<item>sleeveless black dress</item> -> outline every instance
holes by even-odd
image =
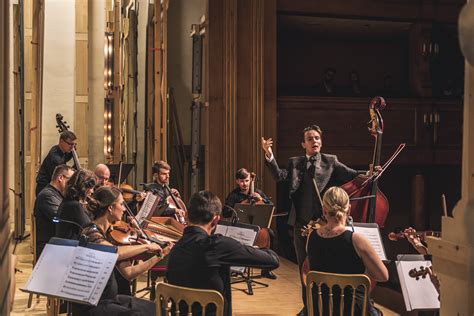
[[[365,271],[365,267],[361,259],[356,252],[352,242],[353,231],[346,231],[339,235],[331,238],[325,238],[318,235],[317,231],[313,231],[310,235],[308,241],[307,248],[310,270],[314,271],[344,274],[363,274]],[[349,287],[344,290],[344,315],[350,315],[353,292]],[[362,315],[363,292],[362,288],[356,290],[355,311],[355,315]],[[333,315],[339,315],[340,299],[340,290],[337,288],[333,290]],[[322,286],[323,307],[324,315],[329,315],[328,306],[328,294],[329,290],[327,286]],[[314,315],[319,315],[318,307],[317,286],[313,288]],[[379,312],[375,309],[372,303],[368,305],[369,315],[379,315]]]

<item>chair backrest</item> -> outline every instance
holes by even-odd
[[[170,301],[174,302],[177,309],[175,315],[180,315],[178,308],[181,301],[185,302],[188,306],[189,315],[191,315],[191,305],[196,302],[200,303],[204,310],[208,304],[214,304],[216,307],[216,316],[222,316],[224,307],[224,298],[218,291],[212,290],[207,290],[199,289],[177,286],[162,282],[158,282],[156,289],[157,299],[156,303],[158,316],[166,316],[171,315],[171,307],[169,303]]]
[[[343,315],[345,307],[344,304],[344,290],[346,287],[350,287],[354,290],[352,292],[351,315],[354,316],[355,298],[356,300],[355,291],[358,287],[363,287],[362,315],[367,315],[369,300],[369,292],[371,285],[370,279],[365,274],[343,274],[329,273],[314,271],[310,271],[307,276],[306,283],[306,292],[308,311],[308,315],[314,315],[313,286],[317,285],[317,298],[319,315],[323,315],[323,296],[322,285],[325,284],[328,288],[328,304],[329,311],[324,314],[333,315],[334,304],[333,299],[335,294],[340,296],[340,303],[339,307],[340,315]],[[333,293],[333,286],[337,285],[340,289],[340,293]]]

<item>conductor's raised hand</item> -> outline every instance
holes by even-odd
[[[269,158],[273,155],[272,148],[273,142],[272,138],[264,139],[262,136],[261,138],[261,144],[262,148],[264,151],[267,158]]]

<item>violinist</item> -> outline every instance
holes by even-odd
[[[110,169],[104,164],[100,163],[98,164],[97,164],[94,170],[94,174],[96,175],[97,179],[97,184],[98,186],[102,186],[107,185],[110,178]]]
[[[152,192],[157,195],[160,199],[160,206],[167,204],[167,199],[170,193],[179,198],[180,195],[177,189],[171,188],[169,193],[168,189],[171,167],[167,162],[163,161],[159,161],[154,163],[152,167],[153,183],[147,185],[146,190]],[[185,217],[186,213],[183,209],[170,207],[168,206],[165,211],[160,215],[165,216],[172,216],[176,214],[180,217]]]
[[[41,191],[51,180],[55,167],[59,165],[65,164],[73,158],[72,152],[77,144],[77,137],[73,132],[69,131],[63,131],[60,135],[58,144],[53,146],[49,151],[47,155],[41,164],[36,179],[36,197]],[[79,168],[76,166],[76,170]]]
[[[251,173],[245,168],[241,168],[237,170],[235,175],[235,179],[237,186],[234,190],[230,192],[225,201],[225,205],[222,213],[224,218],[228,218],[233,216],[233,209],[235,205],[244,201],[250,200],[255,203],[271,204],[271,202],[264,192],[256,188],[253,193],[250,189],[251,183]],[[271,270],[264,269],[260,272],[262,276],[270,279],[277,279],[277,277]]]
[[[338,187],[332,187],[327,190],[322,199],[323,205],[323,213],[327,223],[322,225],[319,229],[311,231],[308,237],[307,250],[310,270],[324,272],[344,274],[366,274],[371,278],[377,281],[388,281],[388,271],[367,238],[361,234],[346,230],[345,225],[350,207],[348,194],[342,189]],[[363,300],[363,294],[356,290],[355,298],[354,315],[361,315]],[[339,310],[341,295],[336,291],[332,297],[334,305],[333,313],[337,315],[341,314]],[[344,305],[346,310],[352,308],[352,293],[344,289]],[[368,314],[372,316],[382,315],[373,305],[373,301],[369,299]],[[329,295],[327,287],[323,287],[323,305],[327,304]],[[315,316],[319,310],[315,307]],[[314,306],[318,306],[318,302],[314,302]]]
[[[334,185],[341,185],[346,182],[351,180],[360,173],[363,173],[350,168],[338,161],[337,157],[333,155],[321,153],[322,143],[322,131],[320,127],[316,125],[312,125],[303,129],[301,145],[305,152],[304,155],[290,158],[285,169],[280,169],[273,154],[272,148],[273,142],[272,138],[266,139],[262,137],[261,142],[262,148],[265,153],[266,163],[277,182],[284,181],[289,183],[289,197],[294,207],[295,211],[290,212],[288,224],[294,227],[294,243],[298,265],[301,272],[301,267],[306,257],[306,238],[301,235],[301,231],[309,221],[318,219],[322,214],[320,198],[326,189]],[[306,297],[304,285],[302,281],[302,297],[304,306],[298,315],[306,315]]]
[[[89,200],[87,208],[93,216],[93,221],[84,227],[82,234],[88,238],[88,242],[108,245],[112,245],[111,237],[107,234],[113,222],[121,220],[124,212],[123,197],[119,189],[112,187],[103,186],[97,189]],[[127,295],[122,295],[118,294],[115,276],[116,275],[112,274],[101,297],[97,306],[73,305],[73,313],[79,315],[155,315],[155,303],[143,300]],[[169,246],[162,250],[159,245],[151,243],[152,244],[118,246],[118,257],[116,266],[120,273],[128,280],[132,280],[158,263],[169,251]],[[155,254],[152,258],[132,266],[130,258],[145,252],[150,252]]]
[[[64,220],[70,221],[75,223],[79,226],[83,227],[92,220],[92,216],[86,207],[89,199],[94,190],[96,183],[96,178],[92,171],[85,169],[81,169],[73,174],[67,183],[64,198],[58,208],[58,217]],[[79,227],[70,223],[62,222],[56,225],[56,237],[68,239],[79,239],[80,233]]]

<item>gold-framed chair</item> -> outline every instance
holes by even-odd
[[[214,304],[216,307],[216,316],[222,316],[224,308],[224,298],[218,291],[212,290],[207,290],[199,289],[177,286],[162,282],[159,282],[156,287],[156,306],[157,316],[167,316],[171,315],[171,306],[170,301],[172,301],[176,306],[183,301],[187,304],[190,310],[191,306],[196,302],[200,304],[203,309],[209,304]],[[178,309],[174,315],[180,315],[179,311]]]
[[[307,276],[306,281],[306,294],[308,311],[308,315],[314,315],[313,286],[317,286],[318,307],[319,315],[323,315],[323,300],[322,285],[325,284],[328,288],[328,306],[329,310],[326,314],[333,315],[334,304],[333,297],[334,297],[333,288],[336,284],[339,287],[341,296],[339,310],[342,316],[344,312],[344,289],[351,286],[353,294],[358,287],[363,287],[363,294],[362,315],[368,315],[369,299],[369,293],[371,286],[371,281],[365,274],[344,274],[330,273],[315,271],[310,271]],[[355,300],[356,296],[352,294],[351,311],[351,316],[354,316]]]

